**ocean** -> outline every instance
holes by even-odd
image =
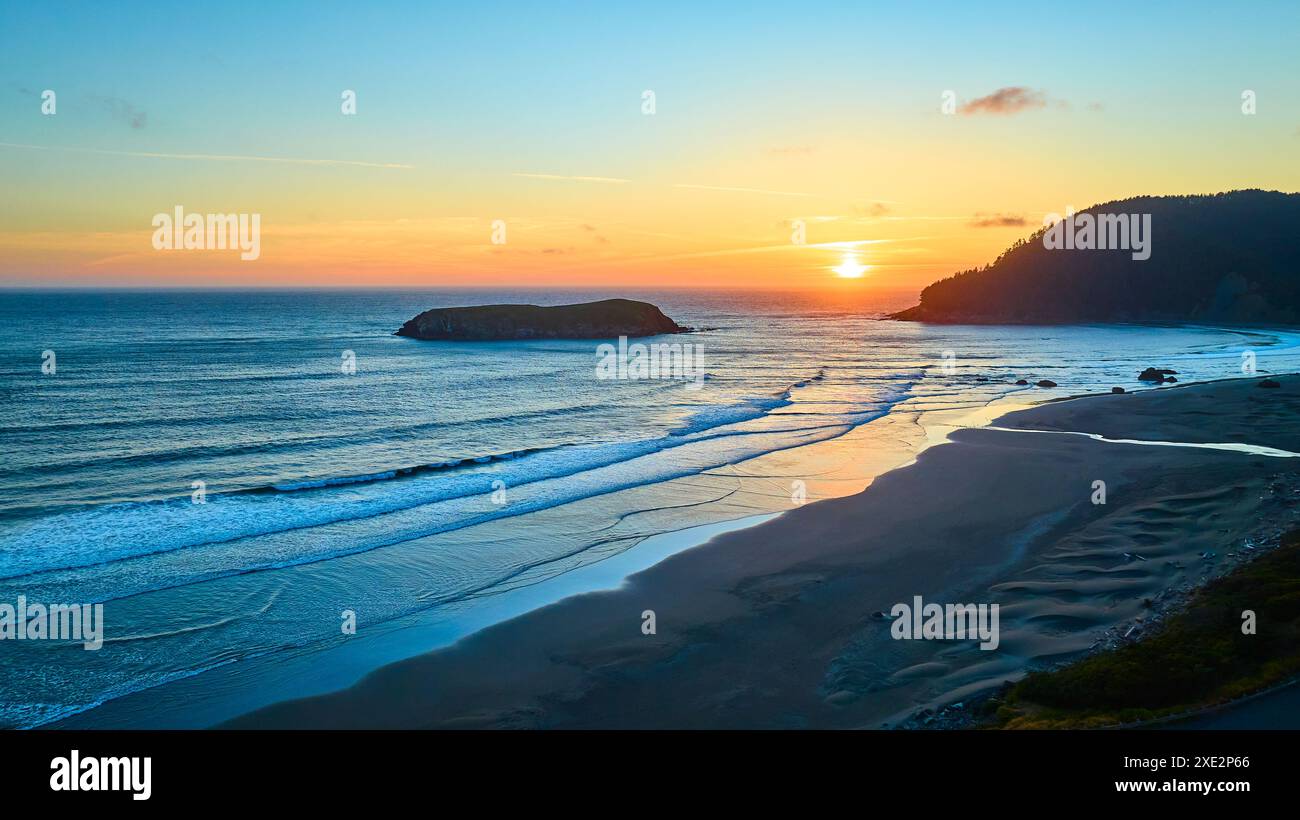
[[[1281,330],[1130,326],[937,327],[880,320],[912,302],[907,296],[678,290],[601,292],[549,290],[189,291],[6,291],[0,301],[0,602],[104,603],[105,643],[95,652],[69,641],[0,641],[0,725],[27,727],[112,711],[114,725],[203,725],[272,701],[346,685],[376,665],[440,645],[513,613],[583,589],[594,565],[611,567],[641,544],[691,546],[673,533],[702,533],[864,487],[879,472],[904,463],[927,441],[927,419],[1126,386],[1147,366],[1173,368],[1182,382],[1239,376],[1250,358],[1261,373],[1300,370],[1300,335]],[[424,342],[392,335],[405,320],[430,307],[492,303],[563,304],[612,296],[645,299],[700,333],[658,340],[697,346],[703,379],[601,379],[596,341]]]

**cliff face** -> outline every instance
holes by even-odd
[[[652,304],[624,299],[610,299],[587,303],[547,307],[531,305],[494,305],[467,307],[437,308],[426,311],[406,322],[395,335],[427,340],[460,340],[469,341],[547,339],[610,339],[622,336],[637,337],[686,332],[690,329],[679,326]]]
[[[893,315],[894,319],[944,323],[1209,322],[1241,324],[1300,324],[1300,194],[1245,190],[1206,196],[1139,197],[1095,206],[1086,210],[1100,226],[1099,215],[1128,214],[1149,215],[1148,258],[1135,258],[1132,249],[1050,249],[1044,245],[1044,229],[1011,247],[989,266],[959,274],[926,287],[917,306]]]

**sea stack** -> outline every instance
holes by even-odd
[[[690,332],[690,328],[679,325],[652,304],[626,299],[609,299],[593,302],[549,307],[507,304],[464,307],[436,308],[424,312],[403,324],[395,335],[427,340],[490,341],[499,340],[555,339],[611,339],[621,337],[639,337]]]

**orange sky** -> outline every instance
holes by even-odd
[[[1135,195],[1206,193],[1251,187],[1300,191],[1300,79],[1293,46],[1297,9],[1280,5],[1265,19],[1242,25],[1231,10],[1136,9],[1123,5],[1083,21],[1068,10],[1001,14],[954,4],[941,24],[903,10],[821,7],[736,18],[709,10],[632,20],[521,9],[504,18],[479,8],[373,12],[394,17],[374,39],[357,37],[352,16],[326,11],[300,19],[287,10],[263,10],[298,34],[284,42],[250,38],[240,25],[173,26],[140,8],[53,23],[34,12],[14,13],[0,72],[13,81],[0,95],[0,285],[261,286],[700,286],[914,290],[962,269],[985,264],[1051,214]],[[257,213],[261,218],[260,258],[242,262],[237,251],[155,251],[151,219],[178,206],[192,213]],[[356,114],[342,112],[340,89],[356,89]],[[43,91],[57,89],[57,114],[42,111]],[[1242,113],[1243,88],[1258,94],[1258,110]],[[505,244],[492,243],[496,220],[505,223]],[[1013,35],[1017,49],[990,47]],[[835,267],[864,274],[840,279]],[[1146,31],[1171,33],[1154,44]],[[1130,27],[1107,22],[1122,12]]]

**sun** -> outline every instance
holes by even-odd
[[[870,270],[872,266],[860,264],[856,255],[847,252],[843,257],[840,265],[830,269],[840,278],[853,279],[862,278],[866,272]]]

